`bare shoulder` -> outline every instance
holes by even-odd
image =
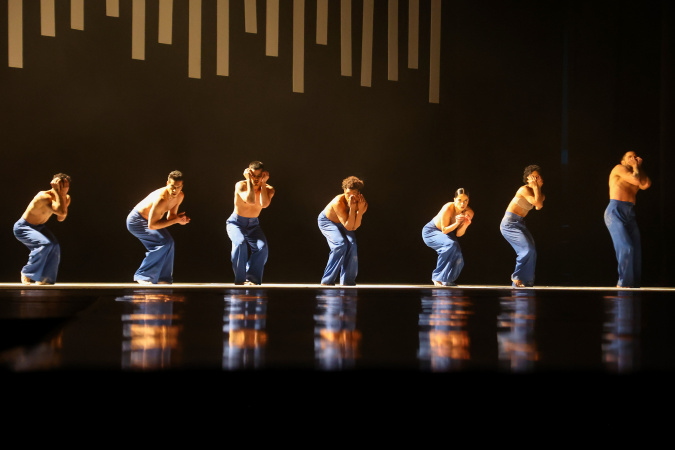
[[[238,181],[235,185],[235,190],[240,191],[246,191],[247,189],[247,184],[246,180],[241,180],[243,181]]]
[[[471,218],[473,218],[474,214],[474,212],[471,208],[467,207],[465,214],[469,216]]]

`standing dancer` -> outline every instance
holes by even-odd
[[[461,188],[455,190],[454,201],[445,204],[436,216],[428,223],[424,227],[422,231],[422,237],[425,243],[437,252],[438,256],[436,269],[432,273],[432,280],[435,286],[456,286],[455,281],[459,275],[464,265],[463,257],[458,238],[464,234],[471,223],[474,213],[472,209],[468,207],[469,197],[465,189]]]
[[[618,269],[619,279],[616,287],[640,287],[641,279],[641,250],[640,233],[636,221],[634,208],[638,191],[648,189],[651,185],[651,181],[642,168],[642,159],[633,150],[624,154],[619,165],[615,166],[609,175],[609,193],[610,201],[604,213],[604,220],[612,238],[618,263]]]
[[[234,200],[234,211],[227,221],[226,227],[228,236],[232,242],[231,259],[235,278],[234,285],[262,285],[264,266],[268,257],[268,245],[267,240],[260,226],[258,217],[262,209],[268,207],[275,192],[274,188],[266,183],[270,175],[261,161],[252,161],[243,174],[246,179],[235,183]]]
[[[29,286],[33,280],[38,285],[54,284],[56,280],[60,258],[60,246],[56,238],[45,224],[52,215],[56,215],[59,222],[65,221],[68,213],[68,207],[70,203],[69,186],[71,178],[62,172],[53,176],[50,190],[39,192],[30,203],[21,218],[14,224],[13,231],[16,238],[30,249],[28,262],[21,270],[21,283]]]
[[[343,193],[335,197],[318,216],[318,225],[322,233],[326,238],[331,251],[321,282],[322,285],[334,285],[339,273],[341,286],[353,286],[358,272],[358,258],[356,237],[354,231],[360,227],[363,215],[369,206],[360,192],[365,183],[354,175],[343,180],[342,185]]]
[[[539,210],[543,207],[545,197],[541,189],[544,180],[540,174],[541,168],[536,165],[530,165],[524,169],[523,180],[527,184],[519,188],[515,196],[511,201],[501,222],[500,229],[503,236],[511,245],[517,253],[516,268],[511,277],[513,287],[529,287],[534,286],[536,259],[536,250],[533,238],[524,222],[525,217],[532,208]]]
[[[184,199],[183,186],[183,174],[177,170],[170,173],[165,187],[155,190],[133,208],[126,220],[128,230],[141,241],[147,250],[146,256],[141,265],[134,275],[134,280],[140,284],[171,284],[173,280],[174,246],[174,240],[166,228],[174,224],[185,225],[191,221],[185,212],[178,213],[178,208]],[[166,214],[166,218],[162,217]]]

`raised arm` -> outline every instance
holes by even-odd
[[[356,229],[357,213],[357,200],[355,196],[349,197],[349,206],[345,207],[343,202],[340,200],[341,196],[339,196],[332,202],[331,206],[336,214],[340,222],[347,230],[352,231]]]
[[[267,185],[267,181],[269,178],[269,172],[262,172],[261,183],[261,188],[260,201],[262,208],[266,208],[270,205],[272,197],[274,196],[275,191],[273,187]]]
[[[255,204],[255,192],[253,183],[252,178],[252,171],[250,168],[246,168],[243,174],[245,178],[245,182],[239,183],[237,189],[240,196],[245,203],[250,204]]]
[[[355,212],[355,216],[354,225],[352,231],[358,229],[361,225],[362,218],[363,214],[367,211],[368,205],[363,195],[359,194],[356,199]],[[350,212],[354,208],[350,208]]]
[[[628,183],[639,187],[639,189],[644,190],[651,186],[651,181],[642,168],[642,158],[638,157],[627,159],[628,164],[631,166],[632,170],[630,170],[623,165],[617,165],[614,170],[615,174],[624,181]]]
[[[66,179],[53,179],[51,185],[56,194],[52,200],[51,208],[53,212],[57,217],[57,221],[63,221],[66,219],[68,212],[68,207],[70,203],[70,197],[67,193],[69,189],[69,181]]]
[[[545,195],[543,194],[541,189],[543,182],[540,177],[536,178],[531,175],[527,178],[528,184],[524,186],[519,189],[518,193],[525,198],[528,202],[534,206],[536,210],[540,210],[543,206],[545,199]]]

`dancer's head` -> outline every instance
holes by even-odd
[[[454,201],[455,207],[457,211],[465,211],[468,206],[469,202],[469,198],[468,191],[463,188],[458,188],[454,194]]]
[[[526,183],[528,182],[528,177],[532,175],[532,176],[536,178],[541,178],[543,181],[543,178],[541,174],[541,168],[537,165],[529,165],[524,169],[523,178],[523,182]]]
[[[177,170],[173,170],[168,176],[167,183],[167,189],[172,197],[176,196],[182,191],[183,185],[183,173]]]

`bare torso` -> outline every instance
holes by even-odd
[[[261,191],[263,188],[267,190],[267,196],[270,201],[274,194],[274,188],[269,185],[265,185],[265,187],[259,188],[254,188],[255,198],[255,203],[247,203],[241,195],[245,197],[248,190],[246,180],[242,180],[235,185],[234,200],[234,213],[240,216],[248,218],[257,218],[263,208],[263,201],[261,201]]]
[[[324,213],[329,220],[335,223],[341,223],[338,216],[338,210],[344,216],[348,216],[350,212],[350,209],[343,193],[335,197],[324,209]]]
[[[621,174],[629,171],[622,165],[620,164],[615,166],[609,177],[609,195],[610,199],[634,203],[635,205],[637,192],[641,189],[639,185],[632,184],[626,181],[622,178]]]
[[[22,216],[22,218],[32,225],[40,225],[46,223],[49,219],[55,213],[52,205],[56,200],[57,195],[51,190],[46,191],[40,191],[33,199],[30,203]],[[66,206],[70,205],[70,195],[66,195]],[[58,220],[61,221],[65,219],[65,216],[61,217],[57,215]]]
[[[172,197],[165,186],[152,192],[136,205],[135,209],[147,220],[149,219],[150,212],[155,205],[155,214],[161,216],[162,216],[178,206],[182,201],[184,197],[183,191],[176,196]]]
[[[434,218],[434,222],[436,226],[439,230],[443,230],[443,223],[446,226],[454,224],[456,221],[456,216],[461,214],[465,214],[472,218],[474,213],[472,209],[468,207],[463,211],[458,211],[458,210],[453,202],[449,202],[444,206]]]

